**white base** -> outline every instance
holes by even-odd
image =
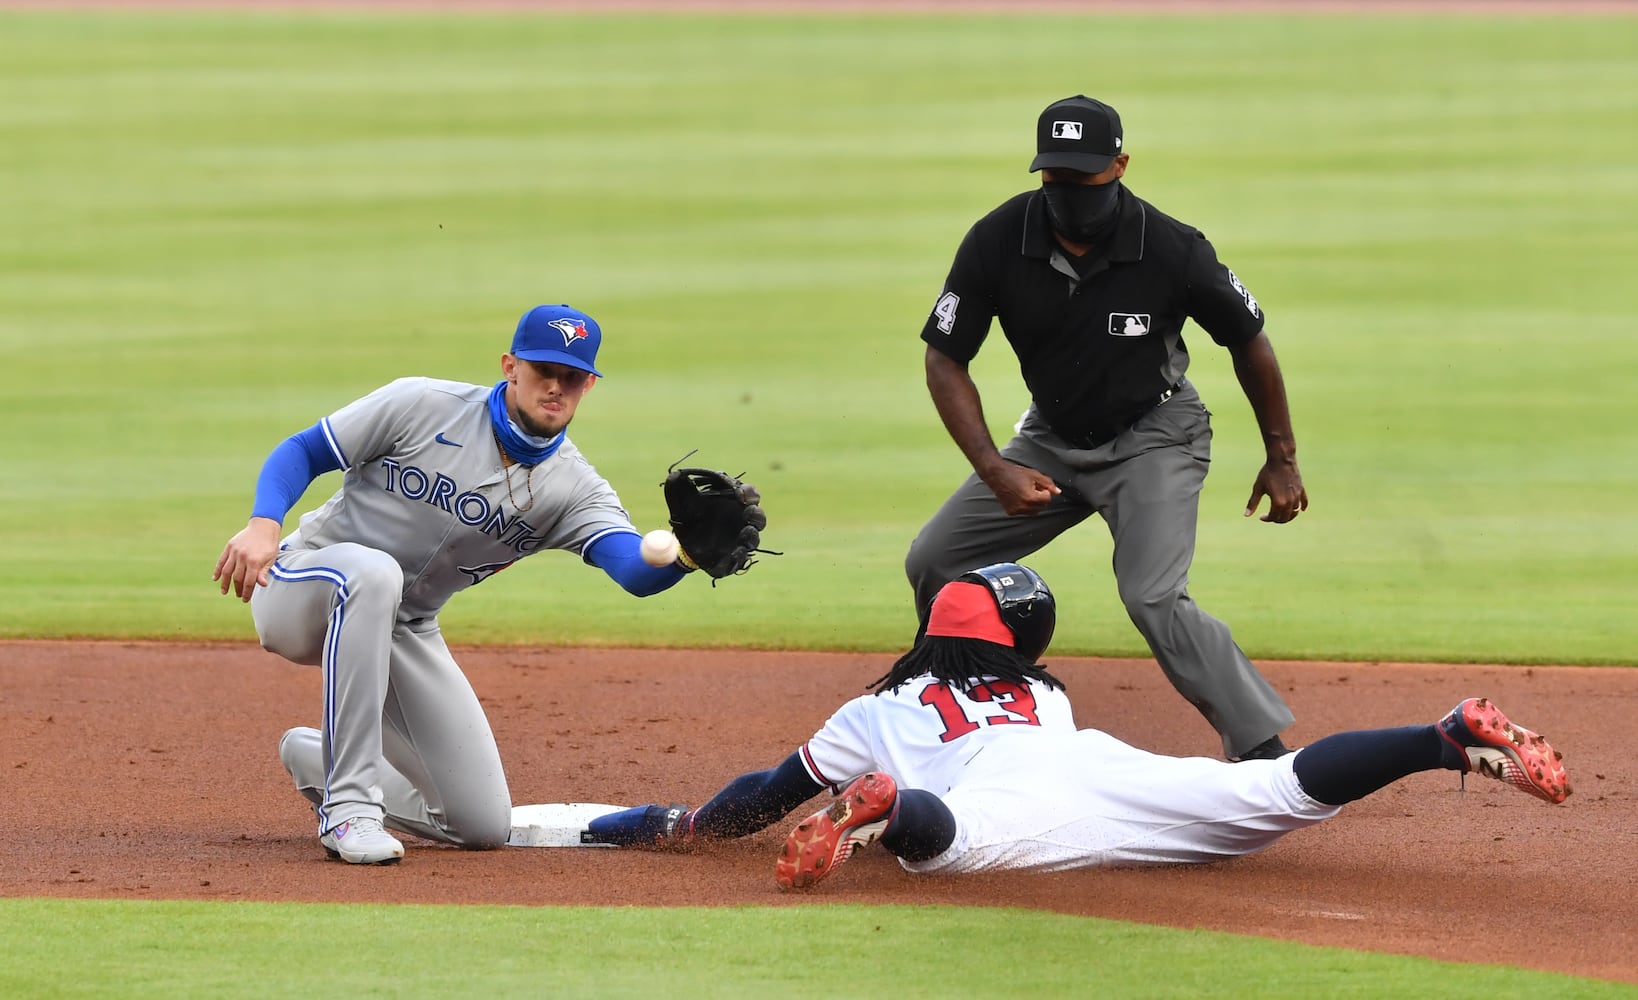
[[[619,811],[628,807],[608,804],[582,803],[549,803],[514,806],[512,811],[511,830],[507,845],[517,847],[608,847],[613,845],[582,842],[589,821],[596,817]]]

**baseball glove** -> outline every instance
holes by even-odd
[[[681,559],[686,567],[702,569],[714,580],[745,572],[753,563],[752,554],[760,551],[760,531],[768,524],[765,513],[759,504],[761,495],[755,487],[721,471],[695,467],[673,468],[662,483],[672,530],[679,542]]]

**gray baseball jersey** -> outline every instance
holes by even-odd
[[[499,754],[482,707],[442,640],[436,616],[451,595],[544,548],[584,553],[595,540],[613,532],[637,533],[614,491],[565,436],[555,454],[533,467],[504,468],[486,407],[490,387],[426,378],[394,381],[320,421],[326,440],[346,472],[341,488],[287,536],[267,587],[258,587],[250,603],[262,646],[296,662],[321,665],[324,677],[324,725],[290,730],[280,745],[281,758],[302,792],[315,806],[322,833],[351,818],[384,815],[387,826],[467,847],[499,846],[509,834],[511,801]]]
[[[554,456],[531,469],[513,467],[510,493],[486,404],[490,387],[425,378],[404,378],[354,402],[322,421],[328,442],[347,472],[344,484],[323,506],[303,516],[287,547],[312,549],[343,542],[357,542],[392,554],[406,575],[400,620],[434,616],[450,596],[542,548],[581,552],[604,533],[636,531],[615,492],[566,438]]]

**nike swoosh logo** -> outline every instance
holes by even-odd
[[[456,442],[445,437],[441,431],[435,435],[435,442],[441,444],[456,447],[463,447],[460,443]]]

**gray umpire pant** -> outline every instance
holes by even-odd
[[[286,549],[271,569],[271,586],[256,589],[250,606],[262,647],[294,662],[321,666],[323,687],[322,727],[295,727],[282,736],[279,755],[301,794],[314,804],[321,833],[356,817],[376,817],[397,830],[469,848],[499,848],[510,834],[511,798],[496,743],[482,705],[443,641],[436,619],[406,622],[396,617],[404,586],[402,569],[388,553],[346,542],[312,550]]]
[[[1113,570],[1122,603],[1172,685],[1221,735],[1225,756],[1237,757],[1291,725],[1292,712],[1236,644],[1227,626],[1198,608],[1186,590],[1194,552],[1199,496],[1210,461],[1211,419],[1193,385],[1187,382],[1173,395],[1111,441],[1092,449],[1075,449],[1051,431],[1032,407],[1001,454],[1009,460],[1051,475],[1062,491],[1044,511],[1034,516],[1009,516],[984,482],[971,475],[925,525],[909,549],[905,566],[922,622],[938,589],[966,571],[997,562],[1020,561],[1095,513],[1101,515],[1113,538]]]

